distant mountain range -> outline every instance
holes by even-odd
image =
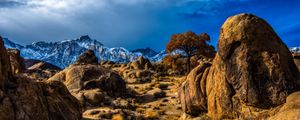
[[[20,50],[21,56],[27,59],[33,59],[45,61],[60,67],[64,68],[76,61],[80,54],[89,49],[93,50],[100,61],[105,60],[113,61],[119,63],[125,63],[136,60],[139,56],[143,56],[154,62],[162,60],[166,53],[167,52],[163,51],[158,53],[157,52],[149,48],[130,51],[122,47],[114,47],[112,48],[106,47],[98,41],[93,39],[86,35],[87,36],[80,36],[79,38],[57,42],[35,42],[29,45],[23,46],[15,43],[4,37],[4,43],[6,48],[15,48]]]
[[[136,60],[139,56],[143,56],[153,62],[161,61],[167,54],[165,50],[157,52],[149,48],[142,49],[138,49],[130,51],[122,47],[114,47],[112,48],[106,47],[98,41],[90,38],[89,36],[85,35],[78,38],[63,41],[59,42],[35,42],[29,45],[23,46],[15,43],[4,37],[4,43],[6,48],[15,48],[20,50],[21,56],[27,59],[32,59],[45,61],[60,67],[64,68],[71,64],[75,62],[80,55],[85,51],[89,49],[93,50],[100,61],[108,61],[106,60],[113,61],[119,63],[125,63]],[[300,52],[300,47],[291,47],[290,50],[292,52]],[[175,52],[178,53],[180,52]]]

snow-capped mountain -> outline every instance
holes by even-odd
[[[23,49],[24,47],[18,44],[14,43],[6,38],[3,38],[4,43],[6,48],[10,48]]]
[[[151,57],[151,61],[158,61],[156,62],[161,61],[162,61],[164,57],[168,55],[166,51],[167,50],[162,50],[162,51],[155,55],[156,56]]]
[[[298,47],[291,47],[290,50],[292,52],[300,52],[300,46]]]
[[[116,62],[121,63],[125,63],[136,60],[139,56],[143,56],[149,59],[154,62],[157,61],[161,60],[163,58],[159,58],[159,56],[152,54],[152,52],[131,52],[124,48],[120,47],[116,47],[112,48],[106,47],[102,44],[96,40],[92,39],[89,36],[85,35],[87,36],[82,36],[78,38],[59,42],[35,42],[30,45],[22,46],[18,44],[16,44],[11,41],[7,39],[4,39],[4,43],[7,48],[15,48],[20,50],[21,52],[21,56],[25,58],[26,59],[33,59],[45,61],[60,67],[64,68],[71,64],[75,62],[80,55],[81,54],[85,51],[89,49],[93,50],[100,61],[101,60],[107,60]],[[152,56],[154,57],[149,57]]]
[[[130,51],[136,54],[142,55],[149,58],[153,57],[158,54],[157,52],[153,50],[148,47],[144,49],[138,49]]]

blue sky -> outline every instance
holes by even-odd
[[[167,42],[172,34],[185,32],[191,30],[197,33],[207,32],[211,37],[211,44],[216,45],[218,39],[220,27],[227,17],[243,12],[252,13],[268,21],[286,44],[290,47],[296,46],[300,46],[300,0],[0,0],[0,34],[22,45],[29,44],[35,41],[59,41],[78,37],[87,34],[101,42],[105,45],[111,47],[116,47],[121,46],[130,50],[138,48],[150,47],[157,51],[164,49]]]

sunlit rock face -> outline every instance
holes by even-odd
[[[267,22],[257,16],[250,14],[239,14],[228,18],[221,28],[218,44],[218,52],[211,65],[201,64],[192,71],[187,77],[187,81],[182,84],[179,93],[184,112],[191,114],[207,113],[213,119],[265,119],[276,114],[272,109],[279,110],[281,105],[285,103],[288,95],[295,91],[299,90],[299,72],[293,60],[292,54],[287,47],[278,36]]]
[[[243,106],[251,106],[259,108],[271,108],[283,104],[287,96],[298,88],[297,83],[299,79],[299,74],[296,66],[293,60],[292,55],[287,47],[278,36],[267,22],[256,16],[249,14],[240,14],[228,18],[222,27],[218,43],[218,52],[214,60],[209,74],[207,78],[207,85],[206,90],[208,97],[208,114],[218,119],[225,118],[234,118],[242,116],[248,116],[243,111]]]

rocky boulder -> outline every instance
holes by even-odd
[[[178,91],[182,108],[184,112],[193,115],[197,115],[200,113],[206,113],[207,111],[207,105],[206,86],[206,79],[210,69],[211,63],[205,62],[202,63],[191,71],[188,75],[185,82],[182,83]]]
[[[142,57],[139,57],[136,61],[132,62],[131,62],[129,66],[130,66],[130,69],[149,69],[153,68],[153,67],[150,61],[147,59],[141,56]]]
[[[142,83],[149,82],[154,73],[155,73],[152,65],[150,61],[147,59],[143,57],[139,57],[137,61],[135,61],[131,62],[126,65],[121,65],[117,68],[113,70],[115,70],[119,72],[123,77],[126,81],[128,83]]]
[[[54,70],[58,71],[62,70],[62,69],[50,63],[45,62],[41,61],[42,62],[39,62],[29,67],[28,66],[28,70]]]
[[[26,68],[25,69],[24,60],[20,55],[20,51],[16,49],[8,49],[8,51],[7,49],[8,53],[11,63],[11,67],[14,74],[18,74],[24,72]]]
[[[77,61],[76,60],[76,64],[98,64],[98,59],[95,54],[93,50],[89,50],[85,51],[82,55],[80,55]]]
[[[121,97],[125,95],[126,91],[126,84],[124,80],[115,72],[104,68],[99,65],[86,64],[82,65],[74,64],[75,65],[70,65],[69,67],[50,78],[49,77],[48,81],[60,81],[64,83],[72,94],[83,103],[85,104],[86,103],[94,105],[100,105],[102,101],[100,99],[98,102],[99,97],[107,96],[112,97]],[[104,99],[106,98],[101,98]]]
[[[249,14],[240,14],[228,18],[222,27],[218,43],[218,52],[214,60],[206,81],[206,89],[208,109],[208,115],[214,119],[229,119],[238,118],[243,119],[252,118],[256,118],[256,115],[251,113],[257,112],[263,109],[268,109],[279,106],[284,103],[287,96],[291,93],[300,88],[298,85],[299,79],[299,72],[293,60],[292,55],[287,47],[278,36],[267,22],[256,16]]]

